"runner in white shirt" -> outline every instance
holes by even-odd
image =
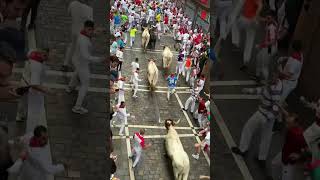
[[[137,98],[138,96],[136,94],[138,90],[138,82],[143,80],[139,79],[139,68],[137,68],[133,75],[133,86],[132,87],[134,91],[134,93],[132,97]]]
[[[201,75],[200,78],[197,83],[199,85],[200,91],[200,93],[203,89],[205,83],[205,79],[204,75]]]
[[[119,63],[117,68],[119,72],[120,71],[122,70],[123,59],[124,61],[123,56],[124,53],[123,52],[123,47],[119,47],[121,48],[117,50],[116,55],[118,57]]]
[[[127,77],[122,76],[124,77],[120,77],[118,81],[118,104],[119,106],[122,101],[125,102],[125,98],[124,93],[125,93],[124,86],[126,78]]]
[[[132,26],[132,24],[135,18],[133,13],[132,13],[128,16],[129,28],[128,28],[129,30]]]
[[[137,68],[139,68],[138,58],[136,58],[135,61],[134,60],[131,64],[132,72],[132,74],[130,78],[130,83],[134,82],[133,81],[133,77],[134,73],[135,72]]]
[[[202,140],[202,142],[200,144],[198,143],[195,144],[196,152],[195,154],[191,154],[193,155],[191,156],[197,160],[199,159],[199,153],[200,155],[201,148],[205,151],[209,149],[210,147],[210,132],[209,130],[206,134],[206,136],[204,140]]]
[[[197,87],[193,88],[192,87],[191,94],[185,103],[185,105],[182,109],[182,110],[187,111],[188,111],[188,109],[191,102],[191,107],[190,111],[193,115],[195,108],[195,103],[199,96],[200,90],[198,85]]]
[[[157,31],[157,35],[159,40],[160,40],[161,30],[161,23],[159,22],[158,21],[156,25]]]
[[[154,19],[154,14],[155,12],[150,8],[148,11],[147,23],[149,23],[150,19],[153,23]]]
[[[80,35],[78,37],[75,52],[73,56],[72,61],[75,67],[75,71],[73,75],[70,80],[69,84],[66,90],[69,93],[73,91],[79,82],[80,79],[80,86],[77,100],[75,106],[71,110],[75,113],[83,114],[88,113],[88,110],[86,109],[82,106],[83,102],[88,90],[90,82],[90,69],[89,64],[92,62],[101,62],[105,59],[102,57],[96,57],[91,55],[92,48],[92,38],[94,30],[94,22],[92,21],[86,21],[84,24],[84,28]]]
[[[120,126],[119,136],[123,136],[124,135],[123,132],[124,129],[126,124],[127,124],[127,117],[131,115],[128,113],[127,113],[126,109],[125,102],[121,102],[119,106],[118,104],[116,107],[117,110],[115,115],[116,115],[117,120],[120,120],[121,122],[121,128]],[[114,124],[114,121],[113,122]]]
[[[284,102],[289,94],[295,89],[298,83],[298,79],[299,79],[303,63],[303,54],[301,51],[302,48],[301,41],[295,40],[292,44],[292,48],[294,52],[291,55],[288,59],[288,60],[284,68],[284,69],[279,70],[281,71],[282,80],[283,84],[283,93],[281,98],[281,102]]]

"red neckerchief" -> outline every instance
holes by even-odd
[[[28,59],[36,61],[42,63],[46,60],[41,56],[41,53],[37,51],[35,51],[31,52],[28,56]]]
[[[89,38],[90,39],[92,38],[84,31],[86,30],[82,30],[80,33],[80,34]]]
[[[298,60],[300,63],[302,60],[302,53],[300,52],[293,52],[291,56],[292,58]]]
[[[144,149],[145,147],[145,142],[144,137],[139,133],[137,133],[135,134],[140,141],[141,142],[139,142],[142,148]]]
[[[34,137],[31,138],[29,143],[30,147],[41,147],[41,143],[39,139],[40,138]]]

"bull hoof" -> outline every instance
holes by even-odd
[[[169,158],[168,154],[164,154],[165,159],[166,158]]]

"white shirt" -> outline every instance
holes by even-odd
[[[128,18],[129,23],[132,23],[134,20],[134,16],[133,15],[129,15]]]
[[[96,57],[91,55],[92,45],[91,40],[87,37],[83,35],[80,34],[78,38],[74,54],[73,53],[72,61],[76,68],[89,68],[88,66],[90,62],[90,61],[95,62],[100,62],[103,60],[99,57]]]
[[[154,11],[151,9],[149,9],[148,12],[149,16],[153,16],[154,15]]]
[[[187,33],[186,32],[183,36],[183,40],[186,41],[189,39],[190,35]]]
[[[303,60],[299,61],[291,57],[290,56],[285,66],[284,71],[285,72],[289,72],[293,74],[291,78],[290,79],[290,80],[295,81],[297,81],[300,75],[303,63]]]
[[[30,139],[32,136],[30,134],[26,134],[22,139],[25,144],[26,147],[27,145],[28,153],[28,157],[23,163],[21,167],[19,175],[18,180],[42,180],[47,179],[47,175],[50,174],[54,175],[60,173],[64,171],[64,167],[62,164],[54,165],[50,163],[47,152],[46,148],[47,148],[47,144],[46,147],[30,147],[29,145]]]
[[[138,69],[136,68],[139,68],[139,64],[137,62],[133,62],[131,63],[132,71],[133,72],[134,72]]]
[[[118,82],[119,91],[118,94],[120,96],[124,96],[124,81],[120,80]]]
[[[118,57],[119,61],[123,62],[123,52],[121,50],[117,50],[116,55]]]
[[[68,10],[68,14],[70,14],[72,19],[72,33],[76,35],[78,35],[83,27],[84,27],[84,22],[88,20],[94,21],[93,20],[93,9],[85,4],[81,3],[78,1],[72,1],[69,5]]]
[[[158,23],[156,25],[158,31],[161,31],[161,25],[162,24]]]
[[[127,114],[126,109],[127,108],[118,108],[117,113],[117,117],[121,120],[127,120],[127,117],[131,114]]]
[[[206,82],[204,80],[200,79],[198,83],[199,86],[200,84],[199,89],[200,87],[200,92],[202,90],[204,86],[204,82]]]

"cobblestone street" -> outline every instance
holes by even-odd
[[[68,94],[64,91],[70,79],[72,73],[65,73],[60,70],[63,63],[67,46],[70,40],[71,19],[67,12],[67,8],[69,4],[70,0],[44,0],[40,3],[36,29],[36,39],[37,47],[49,46],[49,48],[54,49],[54,56],[51,62],[48,62],[49,70],[45,81],[45,85],[55,90],[57,94],[56,96],[46,96],[46,118],[49,132],[50,146],[53,163],[64,163],[68,164],[69,168],[67,173],[55,177],[56,180],[73,180],[104,179],[107,177],[106,144],[106,134],[107,124],[106,119],[108,111],[105,103],[108,95],[106,87],[108,80],[106,65],[101,63],[91,64],[90,68],[92,73],[89,91],[86,98],[85,105],[90,112],[86,115],[80,115],[74,114],[71,110],[76,100],[78,93]],[[94,1],[93,5],[94,19],[98,27],[105,27],[106,23],[104,19],[107,7],[105,1]],[[93,39],[95,48],[93,54],[100,56],[106,56],[106,34],[101,34]],[[14,80],[19,81],[24,67],[20,65],[15,70]],[[19,135],[23,133],[15,133]]]
[[[185,82],[184,78],[181,76],[178,81],[176,94],[171,95],[170,100],[167,100],[167,84],[162,65],[162,49],[161,45],[165,44],[173,46],[174,42],[173,37],[168,34],[161,37],[161,40],[156,42],[156,50],[144,52],[140,47],[141,41],[141,34],[138,34],[134,45],[132,49],[126,48],[124,52],[124,63],[122,69],[122,75],[128,77],[126,83],[125,100],[128,113],[136,117],[134,118],[128,118],[128,125],[126,129],[125,137],[118,136],[119,124],[112,128],[114,136],[114,151],[118,156],[117,164],[118,168],[116,175],[121,179],[140,180],[161,180],[174,179],[173,170],[170,159],[165,157],[165,144],[164,136],[166,132],[163,121],[169,118],[176,120],[181,119],[181,122],[176,127],[178,133],[184,148],[188,155],[190,160],[190,171],[188,180],[198,180],[200,175],[210,175],[209,161],[209,157],[201,153],[199,160],[193,159],[191,155],[195,151],[194,144],[199,141],[196,131],[198,128],[190,113],[184,113],[181,109],[189,96],[190,96],[189,87]],[[147,142],[153,145],[143,152],[142,159],[134,170],[131,171],[132,162],[127,155],[131,152],[132,138],[133,134],[142,128],[146,129],[146,133],[145,137]],[[140,70],[141,72],[139,78],[143,80],[139,84],[139,89],[137,94],[138,98],[132,98],[133,93],[128,81],[131,74],[131,63],[135,58],[139,58]],[[147,77],[147,65],[150,58],[156,59],[156,64],[159,70],[159,77],[156,92],[149,92]],[[174,51],[174,59],[171,66],[170,72],[174,72],[176,64],[177,51]]]

